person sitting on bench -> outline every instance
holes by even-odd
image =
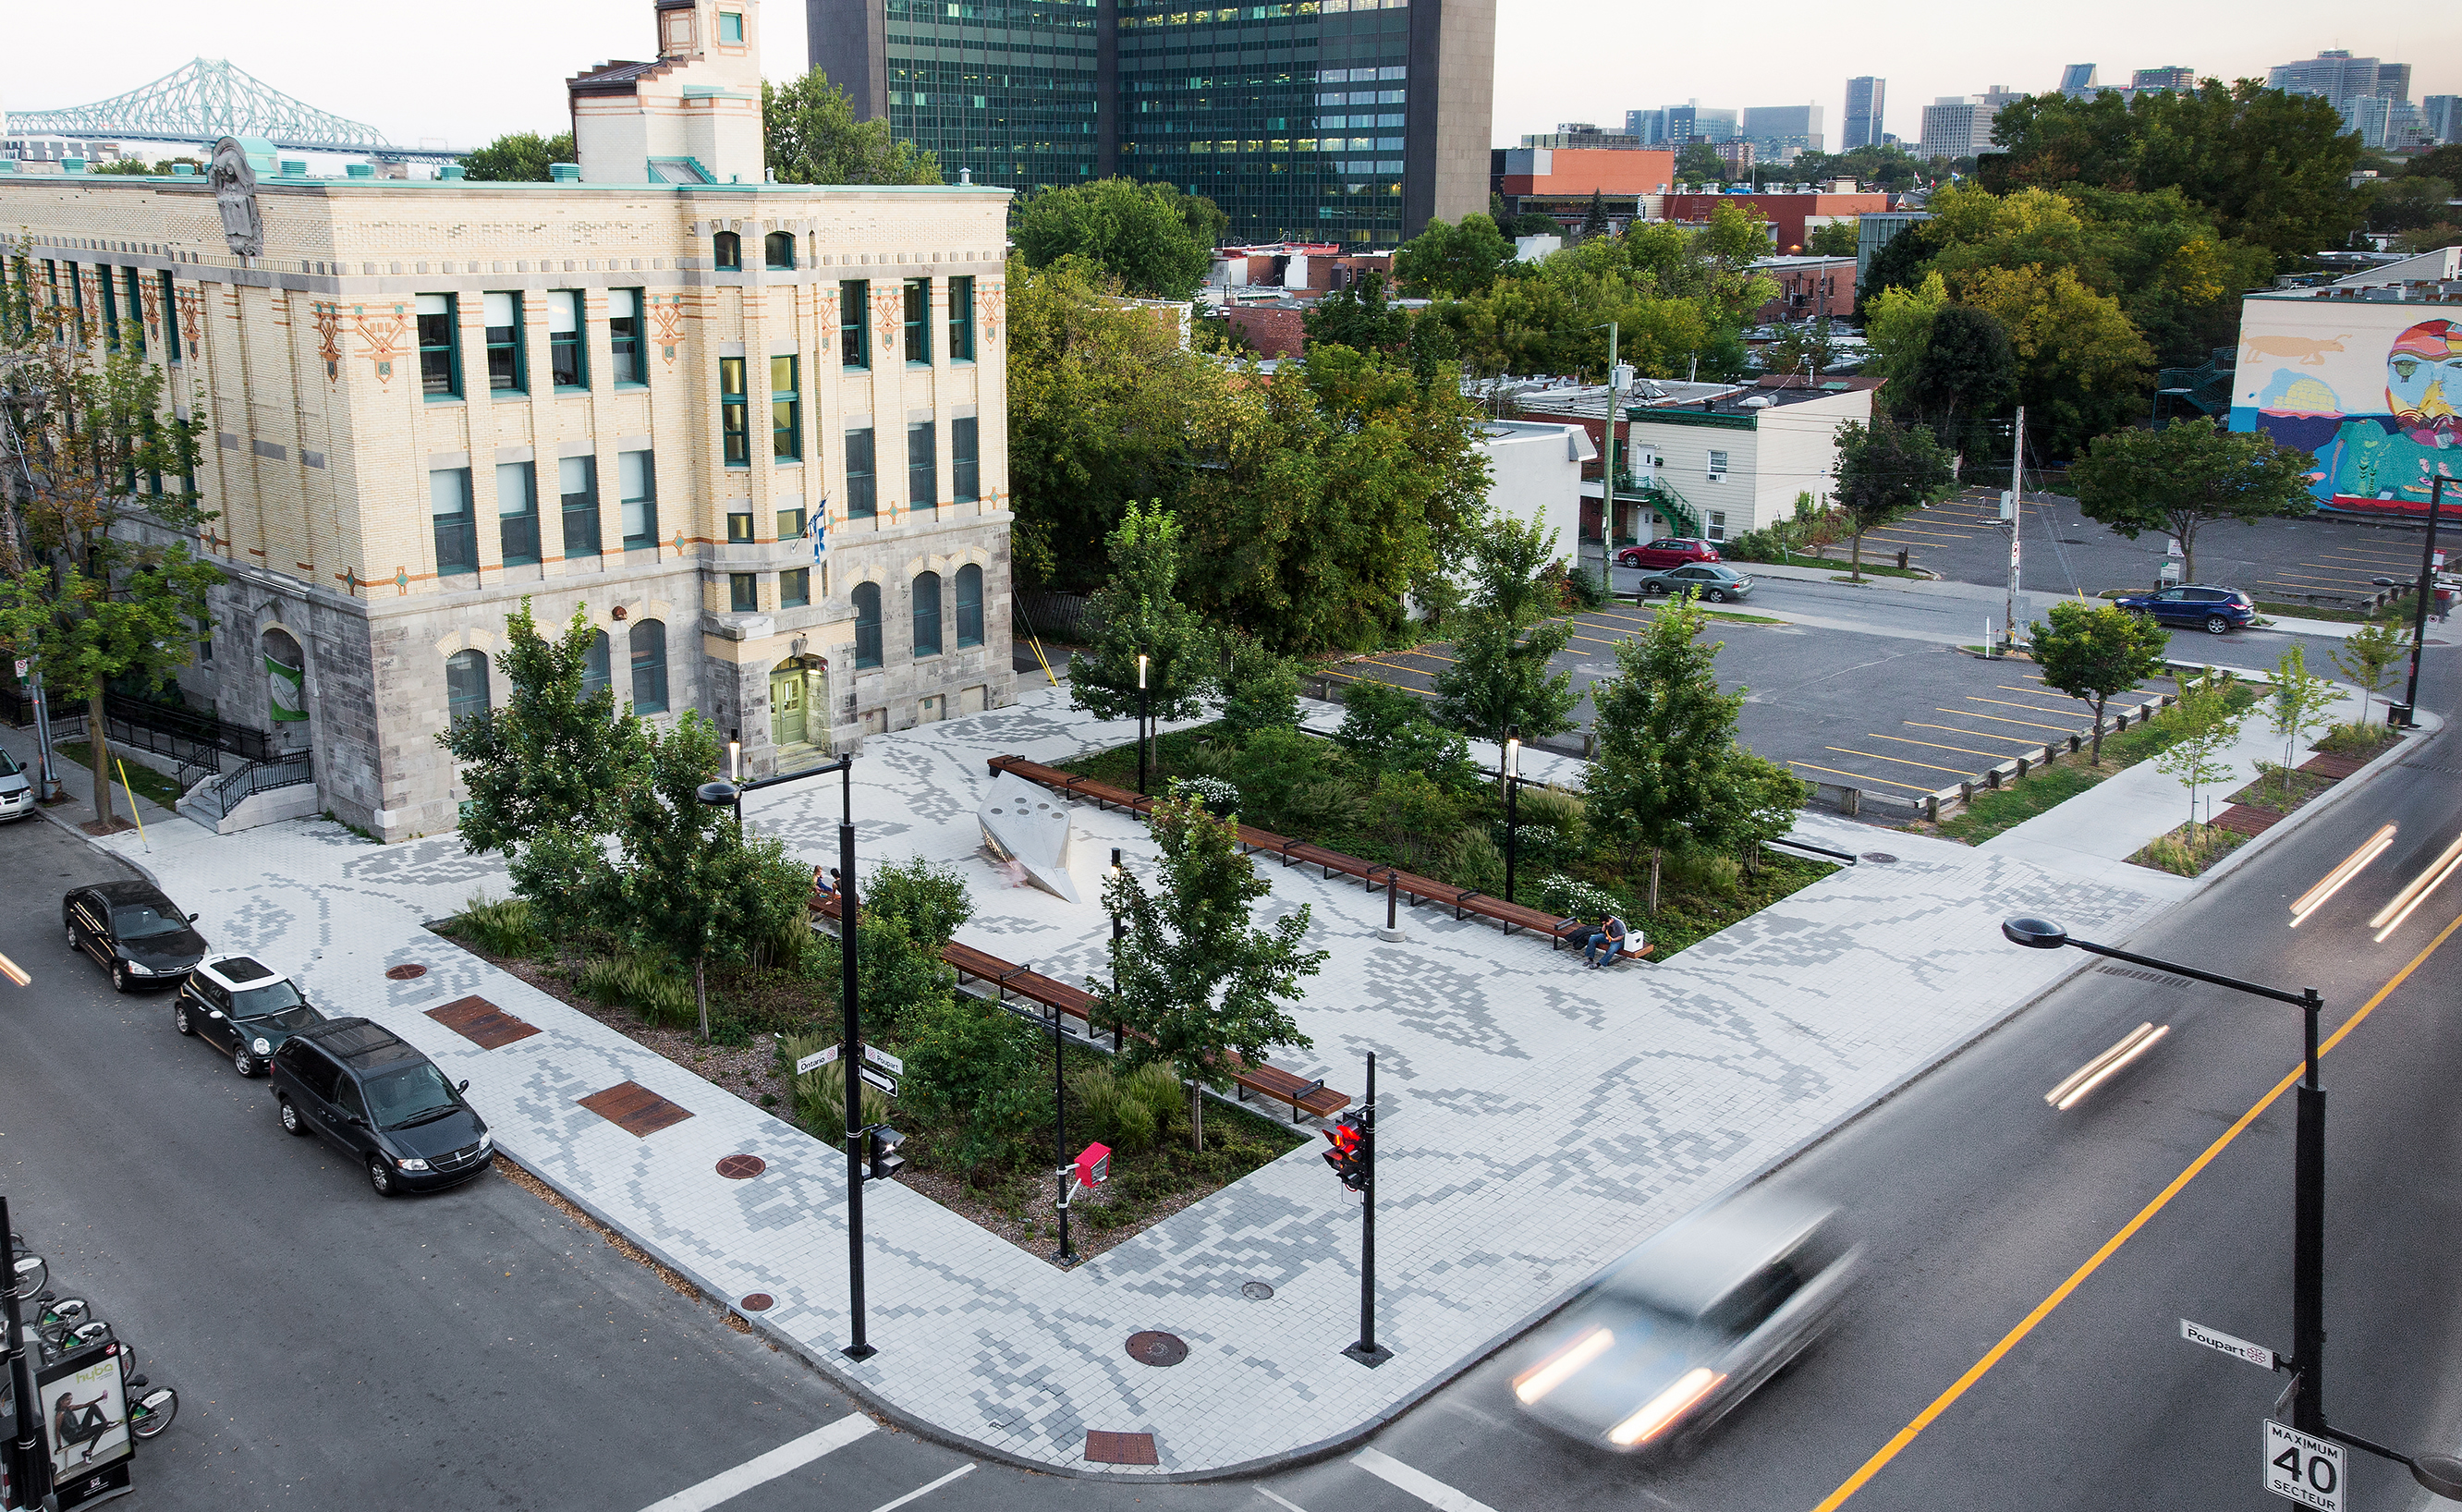
[[[1584,946],[1585,961],[1592,970],[1627,955],[1637,955],[1641,950],[1639,932],[1631,931],[1620,918],[1610,915],[1604,918],[1602,926],[1587,935]]]

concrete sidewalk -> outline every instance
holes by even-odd
[[[1982,1032],[2058,980],[2069,962],[2003,943],[1999,919],[2029,911],[2124,939],[2163,905],[2162,892],[2132,876],[2083,877],[2028,859],[1806,815],[1804,834],[1842,851],[1879,853],[1657,966],[1597,972],[1530,938],[1417,909],[1400,944],[1378,940],[1383,897],[1311,871],[1267,867],[1273,913],[1310,906],[1310,942],[1333,953],[1295,1012],[1313,1044],[1276,1062],[1356,1094],[1362,1052],[1378,1051],[1382,1113],[1379,1337],[1395,1358],[1371,1372],[1338,1352],[1357,1334],[1359,1210],[1306,1147],[1071,1272],[1060,1272],[894,1182],[866,1194],[873,1359],[853,1365],[835,1353],[848,1332],[842,1156],[834,1151],[423,930],[481,887],[504,887],[496,860],[464,855],[453,836],[379,847],[315,820],[157,848],[149,865],[221,947],[251,949],[304,976],[320,1004],[386,1022],[464,1078],[512,1157],[898,1417],[1016,1461],[1078,1472],[1175,1477],[1263,1464],[1363,1434],[1510,1336],[1641,1239],[1724,1189],[1751,1178]],[[856,764],[863,861],[922,855],[959,867],[977,896],[965,940],[1067,980],[1100,971],[1109,925],[1099,909],[1012,887],[981,857],[973,810],[990,754],[1055,761],[1127,740],[1129,725],[1088,722],[1047,687],[1010,708],[870,740]],[[746,817],[816,859],[834,844],[836,793],[788,788],[761,795]],[[440,1026],[426,1011],[477,993],[542,1032],[490,1051]],[[691,1115],[637,1139],[578,1101],[629,1080]],[[1143,872],[1155,857],[1140,824],[1074,810],[1085,888],[1114,844]],[[1151,1470],[1087,1462],[1089,1430],[1154,1435]],[[1124,1352],[1129,1334],[1148,1328],[1186,1340],[1185,1363],[1152,1369]],[[729,1181],[713,1167],[735,1153],[764,1159],[760,1177]]]

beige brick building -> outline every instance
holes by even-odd
[[[225,570],[209,646],[181,680],[190,700],[312,752],[319,806],[389,839],[451,828],[463,791],[434,737],[456,713],[502,697],[504,620],[525,595],[549,622],[582,605],[603,635],[594,673],[652,716],[697,708],[743,738],[751,773],[812,764],[862,735],[1001,704],[1012,698],[1003,284],[1006,190],[968,187],[791,186],[761,183],[755,7],[731,0],[659,0],[659,60],[600,67],[572,81],[583,161],[550,184],[311,178],[260,142],[225,140],[205,177],[161,179],[0,170],[0,225],[29,234],[37,296],[77,305],[92,339],[140,348],[183,400],[201,399],[213,436],[197,486],[220,516],[204,550]]]

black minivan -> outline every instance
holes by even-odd
[[[271,1060],[270,1078],[282,1127],[295,1136],[314,1133],[363,1160],[370,1181],[380,1196],[444,1188],[480,1174],[493,1162],[493,1140],[484,1122],[461,1096],[469,1083],[452,1084],[425,1055],[382,1026],[362,1018],[342,1018],[302,1028],[282,1044]]]

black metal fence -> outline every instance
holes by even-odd
[[[217,811],[227,815],[235,806],[256,793],[313,782],[311,752],[303,749],[268,761],[255,762],[222,778],[213,788]]]
[[[116,693],[105,695],[106,733],[110,740],[187,761],[198,747],[207,747],[257,763],[275,756],[271,736],[195,710]],[[34,724],[34,700],[21,689],[0,687],[0,714],[12,727],[25,728]],[[52,719],[58,723],[85,715],[83,702],[72,702],[54,691],[48,699]]]

